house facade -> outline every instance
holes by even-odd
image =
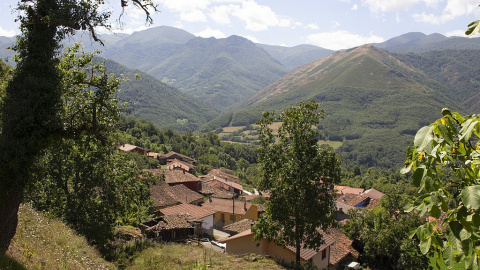
[[[246,255],[252,253],[269,256],[275,259],[274,260],[288,263],[296,260],[295,248],[290,246],[284,247],[279,246],[265,239],[258,241],[253,241],[253,233],[250,229],[220,241],[226,244],[226,253],[233,255]],[[330,263],[330,248],[334,241],[331,237],[324,237],[325,242],[318,250],[310,249],[301,249],[300,253],[301,263],[311,262],[311,264],[319,269],[323,269],[328,267]]]
[[[258,220],[258,206],[250,203],[238,201],[223,199],[215,198],[211,198],[203,204],[202,208],[212,209],[215,213],[213,217],[214,219],[214,227],[220,229],[227,225],[244,219],[248,219],[254,221]]]

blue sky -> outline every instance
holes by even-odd
[[[438,33],[450,36],[462,36],[469,22],[480,19],[480,0],[294,0],[154,0],[161,12],[153,16],[155,22],[151,27],[165,25],[180,28],[198,36],[222,38],[237,34],[256,42],[274,45],[293,46],[301,44],[310,44],[334,50],[349,48],[367,43],[386,41],[390,38],[409,32]],[[15,6],[18,0],[0,0],[0,36],[10,36],[18,34],[18,26],[14,21],[16,14],[11,12],[11,7]],[[116,32],[130,33],[148,28],[144,23],[144,16],[142,12],[132,7],[128,7],[123,18],[124,25],[122,29],[112,20]],[[117,6],[120,0],[109,0],[105,8],[113,11],[113,19],[119,18],[120,10]]]

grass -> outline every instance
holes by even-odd
[[[229,127],[224,127],[223,130],[224,133],[231,133],[242,129],[246,126],[231,126]]]
[[[17,228],[17,232],[7,252],[7,256],[0,259],[0,265],[2,265],[2,269],[116,269],[114,265],[104,260],[96,249],[88,245],[87,240],[77,234],[60,221],[55,219],[51,219],[42,214],[35,211],[28,205],[21,205],[19,211],[19,222]]]
[[[336,149],[340,147],[343,143],[344,142],[338,141],[328,141],[320,140],[319,142],[318,140],[318,145],[321,145],[326,144],[333,148],[334,149]]]
[[[264,269],[268,270],[279,269],[286,269],[273,261],[262,256],[255,255],[247,256],[244,258],[239,258],[231,256],[201,247],[181,244],[157,244],[156,246],[145,250],[139,255],[127,269],[132,270],[140,270],[159,269],[159,265],[164,269],[174,270],[177,269],[256,269]],[[201,268],[206,266],[209,268]]]

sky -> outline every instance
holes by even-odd
[[[119,6],[120,0],[107,0],[104,9],[112,11],[112,23],[114,31],[128,33],[162,25],[171,26],[185,30],[197,36],[206,37],[225,38],[232,35],[242,36],[258,43],[291,47],[302,44],[310,44],[333,50],[345,49],[368,43],[378,43],[409,32],[421,32],[427,34],[438,33],[448,36],[463,36],[468,24],[480,18],[480,0],[294,0],[153,0],[160,12],[153,15],[154,25],[145,25],[145,14],[132,6],[127,7],[122,17],[123,27],[116,22],[121,12]],[[12,9],[19,0],[0,0],[0,36],[11,36],[19,34],[18,24],[14,22],[17,15]]]

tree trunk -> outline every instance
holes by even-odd
[[[296,269],[301,269],[301,265],[300,248],[301,246],[300,239],[296,239]]]
[[[5,254],[9,246],[11,241],[15,234],[18,222],[18,214],[19,206],[22,200],[23,194],[23,188],[17,188],[8,193],[6,197],[1,200],[0,209],[0,254]]]

